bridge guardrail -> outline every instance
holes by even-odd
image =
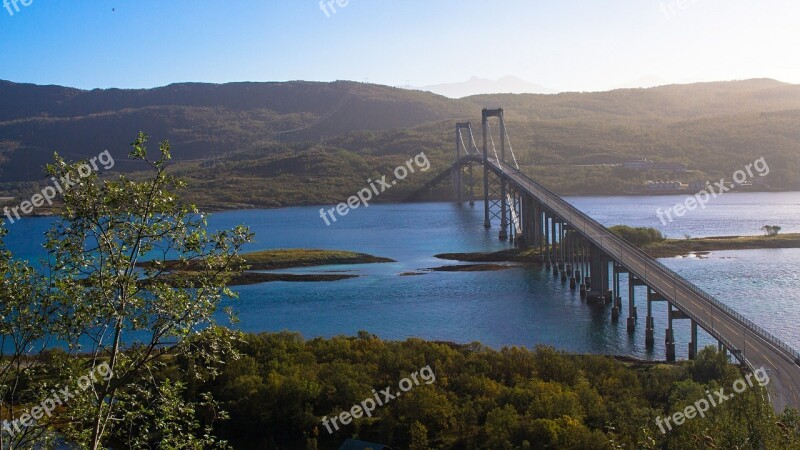
[[[604,237],[612,240],[634,255],[645,267],[649,265],[653,266],[676,285],[680,284],[683,289],[688,289],[705,300],[713,307],[721,311],[736,321],[748,328],[762,339],[770,343],[785,353],[795,361],[800,359],[800,353],[778,338],[771,333],[734,310],[703,290],[688,281],[662,263],[649,256],[640,249],[610,231],[604,226],[528,176],[520,171],[512,170],[547,196],[554,205],[547,205],[555,212],[565,218],[574,221],[573,215],[580,217],[584,223],[584,234],[590,237],[586,225],[590,225],[602,240]],[[492,158],[488,158],[505,174],[503,165],[508,164]],[[714,330],[713,326],[709,328],[707,322],[705,328],[709,330]],[[725,344],[731,348],[736,348],[729,342]],[[704,323],[701,319],[696,321]]]

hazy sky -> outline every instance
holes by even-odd
[[[319,0],[217,1],[191,0],[97,0],[85,1],[33,0],[28,7],[17,0],[19,11],[9,4],[12,15],[0,3],[0,80],[81,87],[150,87],[185,81],[354,80],[393,85],[424,85],[461,81],[473,76],[496,79],[509,74],[559,90],[601,90],[652,75],[673,82],[740,79],[762,76],[800,84],[800,0],[514,0],[492,1],[464,0],[352,0],[344,7],[322,11]]]

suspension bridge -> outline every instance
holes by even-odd
[[[662,318],[666,360],[675,362],[677,341],[673,325],[676,320],[689,320],[688,357],[694,360],[698,351],[698,327],[718,341],[719,348],[754,370],[763,367],[769,371],[771,400],[776,410],[781,411],[786,407],[800,408],[800,353],[770,333],[735,311],[614,233],[521,171],[509,139],[502,108],[482,110],[482,151],[476,143],[471,123],[465,122],[456,124],[455,159],[451,167],[435,177],[410,199],[446,180],[452,180],[456,202],[475,204],[475,166],[482,167],[482,200],[484,204],[484,227],[491,228],[495,222],[499,225],[498,239],[509,240],[520,248],[539,248],[543,267],[580,294],[589,303],[610,306],[612,321],[619,321],[625,313],[628,333],[633,333],[638,326],[645,326],[645,345],[651,351],[656,344],[656,318],[653,313],[653,302],[667,302],[667,317]],[[490,123],[491,118],[499,122],[499,148],[495,143]],[[635,298],[638,286],[646,286],[646,295],[641,299]],[[643,324],[636,303],[641,301],[646,307]],[[621,292],[621,277],[627,277],[627,293]]]

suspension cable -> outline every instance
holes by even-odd
[[[460,129],[458,130],[458,134],[461,144],[462,148],[463,147],[466,154],[466,155],[470,155],[470,151],[469,150],[466,146],[463,139],[463,135]]]
[[[481,152],[480,151],[476,142],[475,143],[474,134],[471,133],[471,136],[473,148],[475,151],[476,155],[480,155]]]
[[[489,122],[488,126],[489,136],[492,148],[493,151],[496,159],[501,170],[501,172],[504,172],[503,164],[501,162],[496,150],[495,144],[493,139],[493,135],[491,127],[491,125]]]
[[[520,168],[514,153],[512,145],[508,134],[507,127],[504,126],[505,137],[515,165],[518,172],[520,171]]]

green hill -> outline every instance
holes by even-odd
[[[367,178],[385,174],[412,156],[424,151],[434,167],[430,172],[412,177],[381,197],[379,201],[399,200],[449,164],[453,157],[453,129],[456,121],[471,120],[479,134],[480,108],[503,105],[515,154],[524,169],[562,193],[621,193],[649,179],[711,180],[726,176],[763,156],[770,166],[769,186],[774,189],[797,189],[800,160],[800,87],[771,80],[747,80],[585,93],[484,95],[455,100],[429,93],[354,82],[317,83],[313,82],[204,84],[190,83],[143,90],[90,90],[0,82],[0,186],[6,195],[26,195],[42,177],[41,168],[55,150],[72,160],[93,156],[108,148],[117,162],[114,171],[135,171],[139,168],[126,160],[128,144],[139,131],[147,132],[156,140],[171,140],[175,159],[174,170],[190,179],[192,196],[205,206],[277,205],[339,202],[362,187]],[[603,165],[644,157],[659,162],[679,162],[689,165],[689,174],[637,173]]]

